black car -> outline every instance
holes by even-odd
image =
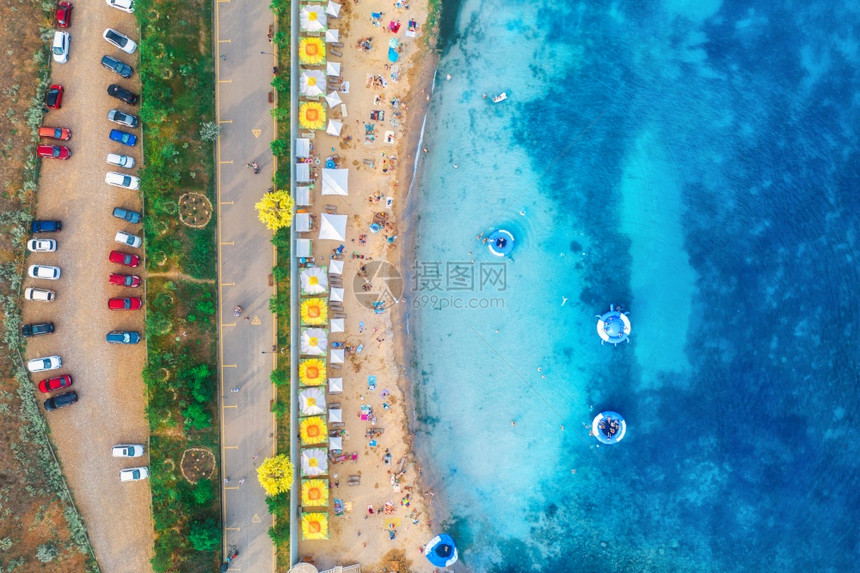
[[[124,209],[119,207],[115,207],[113,211],[113,216],[117,218],[121,219],[134,224],[140,223],[141,219],[141,214],[135,211],[129,210]]]
[[[62,225],[61,221],[45,220],[34,220],[31,224],[31,233],[54,232],[58,232],[62,230]]]
[[[51,322],[47,322],[43,323],[38,323],[23,325],[21,330],[23,337],[30,337],[50,334],[54,332],[54,324]]]
[[[74,391],[70,391],[45,400],[44,404],[45,410],[50,411],[72,404],[78,401],[78,394]]]
[[[124,78],[130,78],[133,73],[132,67],[115,58],[105,55],[101,60],[102,65],[106,68],[116,73]]]
[[[123,88],[116,84],[110,84],[107,89],[107,94],[131,105],[136,105],[138,101],[138,95]]]
[[[106,340],[108,343],[119,344],[135,344],[139,343],[141,338],[139,333],[135,331],[121,331],[118,330],[107,333]]]

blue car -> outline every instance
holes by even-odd
[[[136,145],[137,139],[135,135],[115,129],[110,130],[110,139],[128,146],[132,147]]]
[[[118,330],[107,333],[106,340],[108,343],[119,344],[136,344],[140,342],[141,338],[139,333],[135,331],[123,331]]]

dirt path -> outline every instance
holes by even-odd
[[[146,278],[166,278],[174,280],[179,280],[202,284],[214,284],[216,281],[212,279],[202,279],[193,277],[176,270],[170,270],[165,272],[153,273],[146,273]]]
[[[135,460],[112,459],[109,447],[120,442],[147,443],[148,427],[144,412],[145,402],[141,373],[145,358],[145,346],[108,345],[103,336],[112,329],[144,331],[144,312],[116,312],[107,310],[107,299],[112,296],[143,296],[143,289],[123,289],[108,284],[108,274],[119,269],[107,261],[108,252],[117,246],[112,237],[120,228],[139,235],[140,225],[128,225],[110,216],[114,205],[141,210],[138,193],[104,184],[107,152],[122,152],[140,161],[139,146],[133,149],[108,141],[109,129],[121,127],[106,120],[107,112],[114,107],[137,114],[136,110],[106,95],[107,84],[118,83],[138,93],[137,58],[118,51],[100,37],[104,29],[109,26],[138,40],[134,17],[106,6],[104,2],[74,2],[69,63],[53,65],[52,83],[65,85],[63,108],[47,113],[44,125],[69,127],[73,132],[70,161],[43,160],[37,216],[63,220],[63,231],[53,236],[58,242],[58,253],[30,255],[28,263],[57,264],[63,269],[61,281],[26,281],[25,287],[36,284],[58,291],[54,304],[24,302],[24,321],[53,320],[57,333],[30,341],[27,357],[61,354],[65,367],[58,372],[72,374],[80,402],[47,415],[66,478],[86,523],[101,570],[112,573],[136,573],[151,571],[152,531],[149,483],[119,483],[119,469],[148,464],[148,456]],[[132,80],[124,80],[100,66],[100,58],[106,54],[119,58],[136,68]],[[45,376],[33,375],[34,383]]]

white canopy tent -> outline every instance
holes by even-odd
[[[339,77],[341,74],[341,63],[337,62],[328,61],[326,65],[326,73],[328,76]]]
[[[329,451],[342,451],[343,447],[342,446],[342,437],[338,436],[334,437],[329,437]]]
[[[344,302],[344,288],[332,288],[330,294],[330,301],[335,302]]]
[[[322,186],[321,195],[333,195],[348,196],[348,177],[349,169],[330,169],[322,168]]]
[[[325,450],[321,448],[312,448],[301,450],[301,472],[303,476],[316,476],[328,474],[328,458]]]
[[[296,195],[295,200],[296,206],[311,206],[310,193],[310,187],[306,186],[297,186],[295,191]]]
[[[341,4],[336,3],[330,0],[329,1],[325,13],[335,18],[338,18],[341,8]]]
[[[309,232],[311,229],[311,223],[310,214],[306,213],[295,213],[295,228],[296,232]]]
[[[310,164],[306,163],[296,163],[296,181],[304,183],[311,181],[310,172]]]
[[[340,408],[329,409],[328,418],[328,423],[343,423],[342,409]]]
[[[344,262],[339,260],[331,259],[329,265],[329,275],[343,275]]]
[[[296,157],[301,158],[306,158],[310,157],[310,140],[306,138],[296,138],[295,143],[295,151]]]
[[[326,88],[326,75],[320,70],[314,70],[302,69],[300,77],[300,92],[302,96],[314,97],[324,95]]]
[[[343,126],[342,121],[334,119],[328,119],[328,125],[326,131],[327,134],[335,136],[340,136]]]
[[[329,388],[329,393],[341,393],[343,390],[343,380],[342,376],[337,378],[328,378]]]
[[[311,241],[308,239],[296,239],[296,249],[295,251],[296,257],[311,257]]]
[[[302,330],[301,337],[301,351],[302,355],[317,356],[324,356],[328,343],[327,333],[322,328],[309,328]]]
[[[330,331],[332,334],[339,333],[345,333],[345,321],[341,317],[337,319],[331,319],[330,324]]]
[[[330,363],[335,364],[344,364],[345,356],[344,349],[332,349],[330,353]]]
[[[329,107],[332,108],[342,103],[342,100],[339,95],[337,91],[333,91],[325,97],[325,99]],[[331,119],[330,122],[331,125]]]
[[[299,399],[300,409],[302,415],[318,415],[324,413],[326,408],[326,404],[325,395],[322,387],[309,387],[300,390],[298,395]]]
[[[325,43],[339,42],[339,29],[328,29],[325,33]]]
[[[301,8],[300,15],[300,29],[304,32],[321,32],[325,30],[327,26],[327,17],[322,6],[318,5],[306,5]]]
[[[347,215],[337,215],[326,213],[321,213],[319,238],[325,240],[345,241],[347,219]]]

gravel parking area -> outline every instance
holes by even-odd
[[[109,250],[116,248],[142,255],[142,249],[124,248],[113,241],[118,229],[141,235],[143,226],[127,224],[111,216],[114,205],[141,211],[138,192],[105,185],[105,171],[125,171],[104,161],[109,152],[128,154],[140,163],[140,144],[133,149],[108,140],[109,129],[115,128],[141,135],[138,129],[125,128],[107,121],[108,110],[115,108],[137,114],[137,109],[107,95],[106,87],[115,82],[139,94],[140,88],[136,71],[137,54],[131,56],[108,44],[101,36],[107,26],[138,40],[134,16],[108,7],[103,0],[73,2],[70,56],[68,64],[53,64],[52,82],[65,86],[62,109],[48,111],[43,124],[72,129],[71,141],[50,143],[69,146],[73,156],[67,161],[44,159],[38,195],[37,217],[63,220],[61,233],[40,235],[58,240],[58,252],[29,255],[28,264],[41,263],[61,266],[62,278],[58,281],[25,279],[25,286],[39,286],[57,291],[55,303],[23,302],[25,322],[54,321],[56,334],[29,340],[27,358],[55,354],[63,356],[64,369],[46,374],[71,373],[80,402],[47,415],[65,475],[86,523],[97,559],[103,571],[137,573],[150,570],[153,539],[149,483],[120,483],[119,469],[148,464],[148,456],[130,460],[111,458],[110,447],[117,443],[147,443],[149,431],[145,415],[145,397],[141,373],[145,360],[145,345],[108,345],[104,334],[115,329],[144,331],[144,311],[108,311],[107,299],[114,296],[144,296],[144,289],[121,288],[107,283],[110,271],[144,275],[143,267],[124,270],[108,261]],[[135,75],[128,81],[102,67],[99,60],[107,53],[135,67]],[[33,374],[34,384],[46,375]]]

